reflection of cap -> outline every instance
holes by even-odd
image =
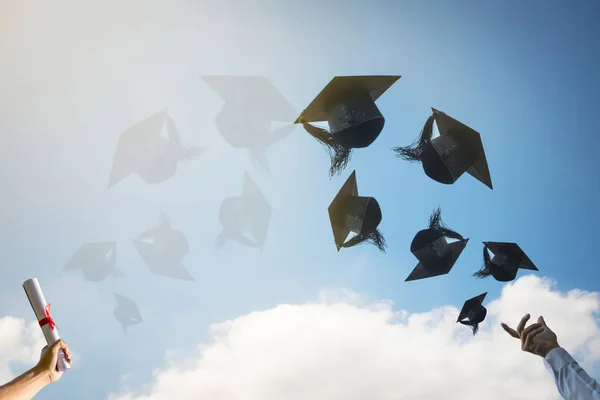
[[[516,277],[519,268],[538,271],[537,267],[533,263],[520,247],[516,243],[496,242],[483,242],[484,246],[483,252],[484,262],[482,269],[472,275],[478,278],[484,278],[492,275],[498,281],[504,282],[511,281]],[[495,255],[490,260],[489,250]]]
[[[270,205],[265,197],[249,174],[246,171],[244,181],[243,190],[241,196],[225,198],[222,203],[219,214],[219,219],[223,227],[223,232],[220,240],[235,239],[244,244],[262,248],[266,240],[272,210]],[[248,232],[253,238],[253,242],[243,235]]]
[[[203,76],[202,78],[225,102],[215,121],[218,130],[222,137],[233,147],[242,148],[250,150],[254,161],[264,168],[268,168],[268,161],[265,153],[268,146],[289,136],[294,129],[294,125],[290,123],[297,114],[294,108],[290,104],[267,78],[254,76]],[[289,125],[272,130],[272,124],[275,121],[289,122]]]
[[[328,209],[331,224],[335,243],[338,250],[343,247],[350,247],[367,242],[372,243],[382,251],[385,252],[386,243],[384,238],[380,231],[377,229],[382,219],[382,213],[379,205],[377,201],[374,197],[363,197],[358,195],[357,181],[355,171],[353,171],[332,202]],[[351,231],[357,235],[345,243],[345,241]]]
[[[185,280],[194,280],[183,265],[182,261],[189,251],[189,244],[186,237],[180,230],[172,229],[167,218],[163,215],[163,220],[160,226],[149,230],[141,234],[138,238],[132,239],[133,244],[149,269],[154,274],[162,276]]]
[[[180,137],[174,122],[168,114],[166,108],[131,127],[122,133],[119,139],[109,180],[109,188],[113,186],[129,175],[134,173],[141,177],[147,184],[154,184],[162,182],[172,177],[176,171],[179,161],[196,157],[203,150],[198,147],[183,148]],[[161,135],[162,130],[166,123],[168,138]]]
[[[135,325],[143,322],[143,320],[139,310],[135,302],[132,300],[126,297],[116,293],[113,293],[117,302],[117,307],[113,311],[116,320],[121,323],[125,332],[128,326]]]
[[[327,148],[330,154],[331,160],[330,176],[340,173],[348,164],[352,149],[367,147],[376,140],[384,127],[385,119],[374,102],[398,80],[401,76],[338,76],[333,78],[301,114],[294,123],[301,123],[307,132]],[[329,131],[309,124],[309,122],[328,121]]]
[[[65,266],[63,270],[77,269],[81,269],[86,280],[96,282],[104,280],[107,276],[121,277],[126,275],[115,268],[116,262],[116,242],[96,242],[83,244]]]
[[[414,256],[420,261],[405,281],[417,280],[447,274],[452,268],[467,244],[469,239],[464,239],[463,236],[444,226],[441,217],[441,211],[439,207],[430,217],[429,228],[418,232],[412,241],[410,249]],[[446,238],[458,239],[458,240],[449,244]]]
[[[444,113],[432,108],[433,113],[427,120],[419,138],[412,145],[404,147],[397,147],[393,149],[398,156],[408,161],[420,161],[427,176],[435,181],[445,184],[452,184],[458,180],[462,174],[466,172],[493,190],[491,178],[480,134],[471,128]],[[436,122],[440,135],[432,140],[434,120]]]
[[[478,330],[478,324],[482,322],[485,318],[487,313],[487,308],[483,307],[482,303],[486,296],[487,292],[480,295],[470,299],[465,302],[456,322],[460,322],[461,324],[471,326],[474,336]],[[467,319],[467,322],[462,320]]]

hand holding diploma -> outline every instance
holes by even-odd
[[[68,356],[68,350],[65,343],[59,339],[58,329],[50,313],[50,304],[46,303],[42,290],[37,279],[33,278],[28,280],[23,283],[23,287],[29,300],[43,333],[49,348],[45,353],[52,361],[52,357],[57,357],[55,365],[59,374],[70,368],[70,356]],[[43,352],[40,362],[46,357]]]
[[[48,376],[49,382],[50,384],[60,379],[62,375],[58,368],[60,354],[64,354],[65,361],[69,364],[72,362],[69,347],[61,338],[50,346],[46,346],[42,349],[40,359],[35,368],[41,373]]]

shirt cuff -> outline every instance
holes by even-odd
[[[556,373],[566,364],[570,362],[574,362],[574,360],[567,351],[560,347],[558,347],[551,350],[546,356],[544,360],[544,363],[548,369],[555,373]]]

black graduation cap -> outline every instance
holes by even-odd
[[[189,251],[189,244],[184,234],[179,230],[171,228],[170,222],[166,215],[162,213],[161,218],[161,223],[157,228],[153,228],[148,230],[132,240],[135,247],[149,269],[153,274],[178,279],[192,281],[194,280],[182,263],[183,260]]]
[[[96,282],[104,280],[109,276],[116,277],[125,277],[124,273],[115,268],[116,264],[116,242],[94,242],[83,244],[63,268],[64,270],[81,269],[85,279],[89,281]]]
[[[110,175],[108,187],[110,188],[134,172],[148,184],[157,184],[170,178],[175,174],[179,161],[193,159],[204,150],[199,147],[193,147],[185,148],[182,143],[177,129],[166,108],[129,128],[121,134],[117,147]],[[161,133],[166,123],[167,137],[164,137]]]
[[[445,184],[453,184],[466,172],[493,190],[491,178],[480,134],[471,128],[442,112],[432,108],[433,113],[426,122],[419,138],[412,145],[405,147],[397,147],[393,149],[399,157],[412,162],[421,161],[425,174],[435,181]],[[432,140],[434,120],[436,122],[440,135]]]
[[[386,91],[398,80],[401,76],[335,76],[300,115],[294,123],[301,123],[307,132],[325,146],[331,157],[330,177],[340,173],[347,165],[351,156],[352,149],[368,147],[375,141],[383,129],[385,120],[375,102]],[[309,124],[309,122],[328,121],[329,131]]]
[[[116,293],[113,293],[117,302],[117,307],[113,310],[113,314],[116,320],[121,324],[124,331],[126,332],[128,327],[143,322],[143,319],[137,306],[134,301],[126,297]]]
[[[538,269],[520,247],[516,243],[498,242],[483,242],[484,245],[483,254],[484,261],[482,269],[472,275],[478,278],[484,278],[492,275],[498,281],[505,282],[512,281],[516,276],[519,268],[524,269],[538,271]],[[490,255],[488,249],[495,255],[491,260]]]
[[[482,303],[488,293],[487,292],[470,299],[465,302],[456,322],[460,322],[461,324],[471,326],[474,336],[478,330],[478,324],[482,322],[485,318],[487,313],[487,309],[482,305]],[[468,319],[465,321],[463,320]]]
[[[429,228],[418,232],[415,236],[411,244],[410,249],[413,255],[420,261],[410,274],[405,281],[410,281],[443,275],[449,273],[470,239],[464,239],[463,236],[444,226],[441,217],[441,210],[439,208],[432,213],[429,222]],[[449,243],[446,238],[458,239],[455,242]]]
[[[289,136],[296,127],[292,124],[275,129],[271,129],[273,122],[291,122],[298,113],[278,90],[266,77],[254,76],[223,76],[214,75],[200,77],[226,102],[216,118],[216,125],[219,132],[229,145],[233,147],[246,149],[250,150],[253,160],[261,167],[268,169],[268,161],[265,153],[268,146]]]
[[[266,240],[272,210],[270,205],[265,197],[249,174],[246,171],[244,181],[243,190],[241,196],[229,197],[223,200],[219,213],[219,219],[223,229],[217,240],[217,248],[224,246],[225,242],[231,239],[248,246],[262,249]],[[245,236],[248,232],[252,238]]]
[[[385,252],[386,244],[385,240],[381,232],[377,228],[382,219],[382,213],[378,201],[373,197],[369,197],[359,196],[355,171],[353,171],[329,206],[328,211],[333,232],[335,242],[338,252],[342,247],[346,248],[367,242],[373,244],[383,252]],[[357,235],[345,242],[351,231]]]

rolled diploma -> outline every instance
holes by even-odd
[[[27,296],[38,321],[40,321],[46,317],[45,311],[47,304],[37,278],[27,280],[23,283],[23,287]],[[45,324],[41,328],[46,340],[48,347],[60,339],[56,326],[52,330],[49,324]],[[62,350],[58,352],[58,357],[57,368],[60,373],[71,367],[69,363],[68,363]]]

